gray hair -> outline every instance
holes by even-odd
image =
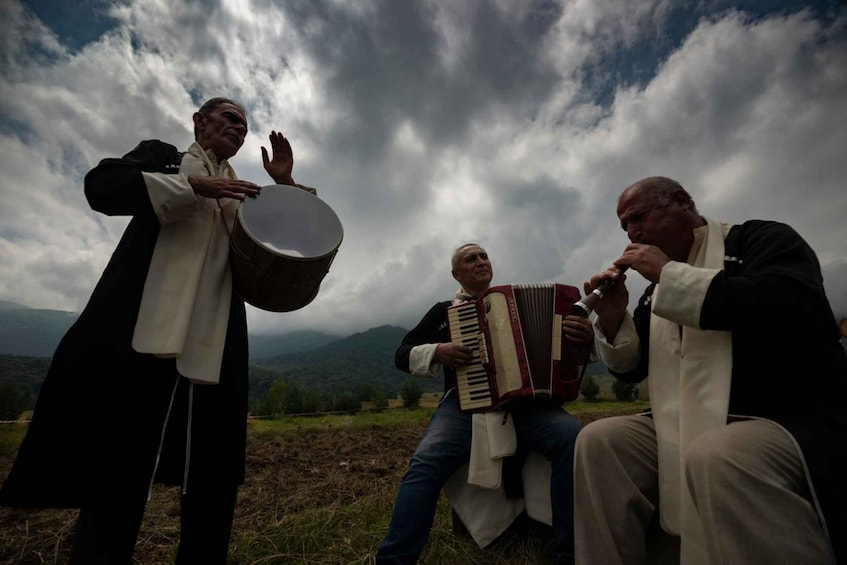
[[[451,267],[454,271],[457,267],[457,262],[460,254],[462,250],[468,247],[472,246],[476,246],[482,248],[478,243],[469,242],[461,245],[455,249],[451,259]]]

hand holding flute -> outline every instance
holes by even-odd
[[[628,292],[624,283],[626,276],[624,272],[631,268],[652,282],[658,282],[663,267],[671,260],[661,249],[652,245],[633,243],[627,246],[621,256],[614,262],[612,267],[591,277],[589,282],[584,283],[585,298],[574,306],[574,313],[588,317],[592,311],[597,312],[598,320],[608,340],[612,340],[616,334],[625,314],[629,299]]]
[[[597,313],[597,321],[602,329],[607,341],[612,342],[625,316],[629,298],[628,291],[624,283],[626,279],[624,272],[629,266],[614,266],[591,277],[590,281],[584,283],[584,291],[586,296],[573,307],[574,314],[588,318],[592,311]]]
[[[625,280],[626,276],[620,277],[629,268],[627,264],[620,267],[616,266],[600,274],[593,277],[590,282],[584,283],[584,290],[587,296],[573,305],[574,314],[588,317],[592,313],[608,291],[616,284],[618,280]],[[623,289],[626,292],[625,286]]]

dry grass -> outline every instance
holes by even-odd
[[[390,410],[380,413],[290,418],[273,421],[252,421],[248,436],[247,481],[240,490],[229,556],[231,564],[372,564],[374,554],[387,529],[396,490],[407,467],[409,457],[422,436],[432,411],[431,407],[414,410]],[[549,530],[532,522],[511,530],[489,550],[480,550],[469,537],[454,534],[450,509],[442,495],[422,562],[462,564],[526,564],[544,562],[549,548]],[[0,563],[25,565],[65,563],[68,558],[76,515],[74,510],[46,510],[38,511],[1,508],[0,513]],[[134,555],[135,563],[147,565],[172,563],[179,537],[179,506],[177,489],[156,486],[147,508]],[[0,476],[6,476],[22,430],[19,425],[0,428]],[[641,405],[615,403],[583,405],[576,403],[571,410],[586,422],[611,413],[630,412]]]

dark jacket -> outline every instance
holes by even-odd
[[[447,317],[447,309],[451,305],[450,301],[438,302],[428,311],[417,325],[405,335],[395,354],[395,366],[406,373],[410,373],[409,360],[410,352],[416,346],[429,343],[450,343],[450,332]],[[444,378],[444,393],[456,386],[456,374],[454,368],[447,366],[443,366]]]
[[[10,506],[47,507],[81,507],[115,489],[144,488],[150,483],[169,407],[173,403],[156,478],[167,483],[182,484],[186,458],[188,417],[188,381],[177,374],[174,361],[134,352],[131,343],[147,273],[159,231],[159,222],[151,206],[141,172],[178,173],[182,155],[174,146],[155,140],[142,142],[123,158],[105,159],[85,176],[85,193],[92,208],[107,215],[133,216],[84,310],[60,342],[36,402],[33,418],[11,471],[0,492],[0,504]],[[248,346],[244,303],[233,294],[219,385],[194,385],[188,488],[193,484],[237,484],[243,482],[246,438]]]
[[[729,403],[729,415],[753,416],[771,419],[789,430],[800,446],[811,476],[814,495],[821,508],[839,563],[847,563],[847,542],[843,535],[847,528],[847,414],[844,403],[847,396],[847,357],[840,343],[840,332],[824,290],[820,266],[813,249],[791,228],[781,223],[753,220],[732,228],[726,239],[724,269],[712,280],[702,306],[699,328],[732,332],[732,379]],[[633,316],[642,349],[639,364],[633,371],[613,375],[630,382],[638,382],[647,377],[651,300],[654,285],[650,285],[641,298]]]

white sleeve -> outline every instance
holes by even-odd
[[[410,352],[409,359],[409,366],[410,374],[417,377],[437,377],[441,364],[433,361],[435,352],[439,344],[435,343],[424,344],[413,347]]]
[[[142,174],[153,209],[161,224],[164,225],[179,220],[192,212],[196,207],[197,199],[193,189],[189,183],[186,174],[173,174],[142,172]]]
[[[664,266],[660,274],[659,291],[652,301],[652,313],[677,324],[689,327],[699,328],[702,307],[706,294],[713,279],[722,269],[717,269],[697,267],[681,262],[671,261]]]
[[[614,338],[614,345],[608,341],[598,321],[594,320],[595,340],[595,347],[601,361],[611,370],[621,373],[633,370],[638,364],[640,357],[640,341],[631,314],[627,311]]]

